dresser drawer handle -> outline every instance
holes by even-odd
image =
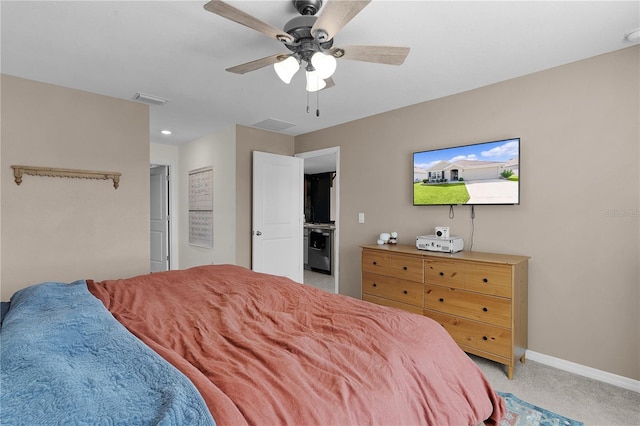
[[[439,302],[444,302],[444,298],[439,298]]]
[[[440,272],[439,274],[440,276],[444,276],[444,272]]]
[[[488,308],[484,307],[483,306],[483,310],[482,308],[483,312],[488,312]]]
[[[485,342],[486,340],[487,342],[488,338],[487,336],[483,336],[482,338]]]
[[[489,280],[487,278],[483,278],[483,280],[481,280],[485,283],[488,283]]]
[[[377,283],[374,282],[372,285],[373,287],[377,287]]]
[[[372,262],[374,266],[378,264],[376,263],[378,262],[374,261]]]
[[[409,269],[407,268],[409,267],[405,266],[404,265],[403,270],[407,271]]]
[[[409,291],[405,290],[402,292],[406,295],[409,293],[407,292]]]

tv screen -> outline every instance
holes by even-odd
[[[414,206],[435,205],[517,205],[520,201],[519,167],[520,149],[520,138],[502,140],[417,152],[413,153],[413,202]]]

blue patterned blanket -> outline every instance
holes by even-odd
[[[78,281],[72,284],[43,283],[19,291],[12,298],[10,308],[5,317],[0,332],[1,368],[0,425],[57,425],[61,424],[86,425],[216,425],[202,398],[192,383],[181,373],[123,327],[87,289],[85,281]]]

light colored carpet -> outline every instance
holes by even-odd
[[[572,419],[583,422],[585,426],[640,426],[640,393],[635,392],[561,370],[528,360],[524,364],[518,363],[515,368],[513,380],[507,379],[505,367],[497,363],[470,355],[483,371],[494,388],[498,391],[511,393],[520,399]]]

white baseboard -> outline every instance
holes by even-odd
[[[526,359],[530,360],[569,372],[600,381],[629,390],[640,393],[640,381],[600,370],[568,361],[539,353],[527,349],[526,354]]]

